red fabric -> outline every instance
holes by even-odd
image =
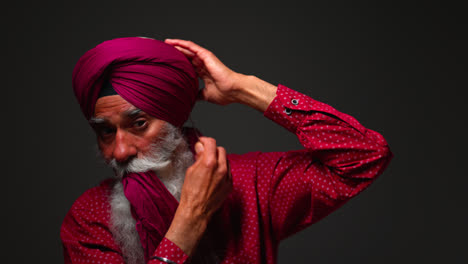
[[[125,196],[130,201],[132,215],[136,221],[136,226],[144,252],[145,260],[149,260],[149,258],[163,238],[169,228],[179,203],[170,193],[159,179],[153,171],[142,173],[131,173],[126,175],[122,180],[123,188]]]
[[[198,91],[198,78],[192,65],[184,55],[174,47],[159,40],[137,37],[111,39],[98,45],[84,54],[79,60],[74,68],[72,77],[74,93],[86,118],[90,119],[94,113],[94,108],[102,85],[105,79],[109,80],[116,92],[127,101],[138,108],[151,115],[179,127],[187,120],[195,102]]]
[[[241,155],[228,154],[233,180],[233,190],[221,209],[214,216],[207,231],[212,236],[217,252],[223,252],[221,256],[222,263],[276,263],[278,245],[281,240],[307,227],[328,215],[369,186],[386,168],[393,156],[384,138],[378,133],[364,127],[354,118],[329,106],[279,84],[277,95],[263,115],[296,134],[304,149],[295,151],[266,153],[254,152]],[[61,231],[66,263],[123,263],[120,249],[116,246],[109,229],[109,182],[105,182],[88,191],[77,200],[65,218]],[[177,246],[164,238],[156,248],[155,255],[171,259],[177,263],[184,263],[187,259]],[[161,263],[154,259],[151,263]]]
[[[171,241],[166,238],[164,238],[154,254],[155,256],[159,256],[164,257],[174,262],[179,263],[183,263],[187,260],[188,256],[176,245]],[[162,263],[158,260],[154,260],[149,263],[155,264],[158,263]]]

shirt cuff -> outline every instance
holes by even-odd
[[[153,255],[154,256],[165,258],[173,262],[180,264],[184,263],[187,260],[188,256],[175,244],[171,241],[165,237],[164,237],[160,244],[158,246]],[[149,262],[151,264],[157,264],[164,263],[164,262],[154,259]]]
[[[264,116],[277,123],[294,133],[300,125],[305,117],[305,112],[319,108],[324,104],[313,99],[303,94],[293,90],[283,85],[279,84],[276,92],[276,96],[270,104],[264,113]]]
[[[310,111],[320,112],[331,115],[345,123],[353,127],[362,133],[365,133],[366,129],[355,119],[348,115],[340,112],[329,105],[313,99],[310,97],[299,92],[293,90],[283,85],[279,84],[277,89],[276,96],[264,113],[264,116],[284,127],[295,134],[302,123],[304,119],[308,117]]]

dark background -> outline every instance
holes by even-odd
[[[259,77],[274,84],[281,83],[356,117],[364,126],[379,132],[386,138],[395,156],[389,167],[371,187],[323,220],[281,243],[278,263],[467,263],[466,156],[466,100],[462,93],[467,88],[466,59],[467,36],[466,9],[450,4],[359,5],[355,2],[319,4],[313,2],[207,1],[180,1],[169,3],[165,1],[30,1],[6,4],[2,8],[2,97],[4,118],[2,124],[3,137],[2,218],[3,236],[2,263],[63,263],[59,231],[62,220],[76,197],[112,173],[96,158],[95,139],[79,109],[72,92],[71,75],[73,67],[82,54],[104,40],[127,36],[146,36],[160,39],[179,38],[191,40],[211,50],[233,70]],[[213,137],[231,153],[300,149],[296,137],[253,110],[241,105],[217,106],[202,102],[196,105],[192,116],[195,124],[205,135]]]

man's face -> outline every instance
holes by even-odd
[[[99,149],[107,163],[114,159],[118,163],[122,165],[128,164],[134,158],[143,158],[150,150],[151,144],[155,143],[164,131],[165,121],[155,118],[138,109],[126,101],[118,95],[100,97],[96,103],[94,115],[90,122],[96,133]]]

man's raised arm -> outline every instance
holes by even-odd
[[[384,138],[378,133],[363,126],[354,118],[337,110],[332,107],[282,85],[274,86],[254,76],[243,75],[230,70],[209,51],[189,41],[179,40],[166,40],[166,43],[173,45],[187,56],[195,67],[198,74],[205,82],[205,87],[200,94],[200,99],[221,105],[232,103],[241,103],[263,112],[265,116],[297,135],[304,149],[297,151],[262,153],[257,154],[255,179],[256,189],[262,191],[258,196],[264,230],[271,231],[271,235],[266,234],[265,241],[278,241],[316,222],[332,212],[366,188],[382,173],[393,156]],[[242,157],[235,157],[235,159],[242,161]]]

